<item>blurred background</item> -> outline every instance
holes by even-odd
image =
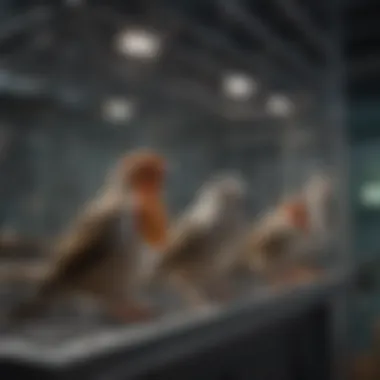
[[[110,3],[70,1],[57,5],[3,1],[4,29],[2,40],[1,80],[3,116],[3,166],[12,161],[12,181],[5,167],[1,172],[7,179],[7,187],[2,188],[8,209],[1,212],[2,224],[23,231],[34,229],[33,233],[54,233],[70,215],[99,185],[105,171],[120,153],[132,147],[147,146],[160,149],[173,160],[170,190],[173,213],[188,202],[195,189],[214,169],[230,167],[249,172],[256,185],[250,194],[257,201],[249,203],[264,206],[280,192],[295,189],[303,180],[310,167],[331,163],[337,138],[328,128],[339,111],[328,97],[337,92],[329,78],[336,66],[335,41],[327,36],[336,26],[328,4],[304,5],[302,12],[295,6],[290,10],[280,1],[273,5],[257,2],[174,2],[134,1]]]
[[[340,224],[336,229],[338,265],[345,266],[354,262],[363,269],[364,286],[352,292],[350,300],[350,347],[356,355],[368,355],[373,351],[374,329],[380,313],[380,305],[376,279],[380,275],[379,254],[380,163],[379,58],[378,12],[375,0],[165,0],[161,1],[137,0],[74,0],[58,1],[0,0],[0,228],[5,232],[37,236],[54,236],[99,188],[106,172],[120,155],[131,148],[150,147],[157,149],[169,158],[170,168],[167,197],[171,215],[177,215],[192,198],[195,191],[210,174],[220,169],[232,169],[244,175],[250,186],[248,207],[251,215],[265,209],[282,196],[298,189],[312,170],[326,170],[337,179]]]

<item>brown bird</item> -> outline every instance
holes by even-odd
[[[226,290],[226,275],[235,259],[233,248],[244,219],[243,206],[243,201],[245,197],[245,183],[237,177],[229,175],[221,175],[206,183],[200,189],[195,201],[172,228],[168,244],[160,262],[154,274],[154,278],[168,281],[170,285],[180,292],[190,306],[195,307],[208,305],[213,297],[220,298]]]
[[[36,294],[32,299],[11,312],[10,320],[15,321],[37,315],[57,297],[76,293],[89,295],[98,299],[111,315],[125,321],[149,317],[151,314],[149,309],[143,305],[138,298],[139,275],[142,270],[140,256],[147,246],[159,250],[165,245],[167,232],[165,208],[161,199],[165,168],[165,163],[162,157],[150,151],[140,151],[125,157],[120,161],[103,191],[79,216],[71,228],[52,246],[54,261],[39,285]]]
[[[306,185],[300,194],[286,201],[273,210],[263,216],[248,232],[243,242],[243,260],[255,273],[269,275],[271,282],[292,281],[296,279],[312,279],[318,271],[311,270],[311,252],[320,251],[326,246],[327,221],[326,216],[332,192],[330,184],[327,179],[315,175]]]

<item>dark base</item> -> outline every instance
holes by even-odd
[[[214,316],[202,318],[196,323],[186,323],[156,331],[152,336],[132,344],[129,338],[123,346],[94,349],[89,344],[84,355],[50,363],[43,358],[27,360],[9,358],[0,362],[1,379],[10,379],[18,375],[22,378],[42,380],[46,379],[93,380],[141,379],[164,380],[238,380],[242,379],[277,380],[333,380],[332,368],[337,364],[337,349],[342,343],[337,342],[332,322],[337,318],[333,300],[339,299],[340,292],[344,293],[346,279],[332,277],[322,283],[263,298],[250,303],[246,302]]]

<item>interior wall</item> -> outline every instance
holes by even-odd
[[[380,226],[380,200],[377,194],[380,188],[380,99],[358,99],[351,102],[350,113],[351,161],[351,201],[354,223],[354,252],[356,261],[359,265],[370,261],[377,262],[380,258],[380,240],[379,236]],[[355,348],[361,350],[369,347],[373,338],[373,327],[375,322],[380,320],[380,289],[370,289],[372,290],[356,293],[352,313],[353,336]],[[375,264],[375,276],[380,278],[380,265]]]

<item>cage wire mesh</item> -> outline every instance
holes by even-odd
[[[251,218],[299,189],[315,170],[327,171],[338,179],[340,175],[337,149],[342,145],[339,121],[333,120],[329,108],[334,107],[334,97],[340,97],[339,86],[332,87],[335,54],[339,51],[333,31],[334,18],[325,2],[241,1],[210,0],[206,1],[121,2],[68,1],[57,4],[30,4],[12,8],[12,16],[2,23],[0,35],[1,198],[0,224],[3,229],[40,237],[53,237],[66,226],[86,201],[95,195],[109,169],[122,154],[139,147],[152,147],[165,155],[169,162],[166,198],[174,219],[193,198],[196,189],[216,171],[238,171],[249,183],[247,207]]]

